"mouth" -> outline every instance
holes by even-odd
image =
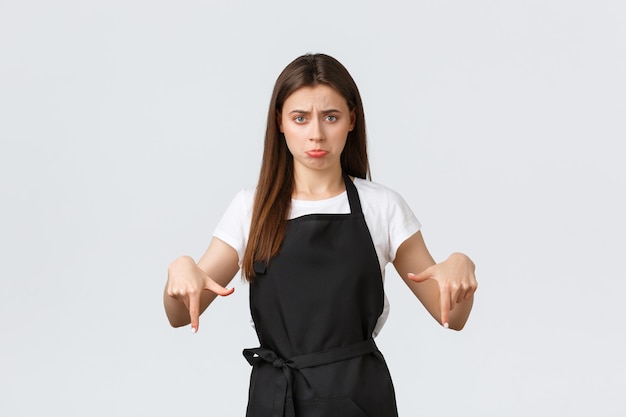
[[[319,149],[315,149],[317,150],[311,150],[306,152],[306,153],[309,157],[316,158],[320,158],[328,154],[328,151],[323,150]]]

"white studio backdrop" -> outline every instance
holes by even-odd
[[[626,7],[621,1],[359,1],[299,3],[283,1],[0,1],[0,245],[0,416],[168,416],[173,415],[244,416],[250,368],[240,351],[257,343],[249,322],[246,285],[236,277],[234,295],[217,301],[201,318],[199,334],[169,327],[160,300],[169,262],[183,254],[200,257],[223,210],[241,187],[253,185],[258,172],[266,112],[273,83],[283,66],[306,51],[334,55],[350,70],[361,90],[367,119],[373,179],[401,192],[420,219],[427,244],[438,261],[454,251],[465,251],[476,261],[479,288],[472,317],[462,333],[440,329],[389,267],[386,283],[392,314],[377,341],[394,377],[401,416],[626,416],[625,375],[623,244],[626,178],[623,144],[626,134]]]

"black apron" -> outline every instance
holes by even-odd
[[[394,390],[387,366],[372,338],[373,330],[383,310],[384,297],[381,270],[372,240],[363,215],[357,190],[348,176],[344,176],[351,214],[312,214],[289,220],[280,253],[268,263],[255,262],[256,276],[250,286],[250,308],[261,348],[243,350],[244,355],[252,366],[247,417],[396,417],[397,413]]]

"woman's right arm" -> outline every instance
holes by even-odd
[[[164,305],[167,317],[172,327],[180,327],[191,323],[192,332],[196,333],[199,323],[199,317],[214,299],[217,295],[226,296],[231,294],[235,289],[225,289],[239,269],[237,251],[233,248],[218,238],[213,238],[204,254],[197,263],[190,256],[183,256],[170,263],[168,270],[168,277],[164,292]]]

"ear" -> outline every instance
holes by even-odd
[[[276,115],[277,121],[280,133],[284,133],[283,127],[282,124],[282,116],[280,112],[278,111],[277,110]]]
[[[356,119],[356,114],[354,110],[350,112],[350,126],[349,131],[353,131],[355,125]]]

